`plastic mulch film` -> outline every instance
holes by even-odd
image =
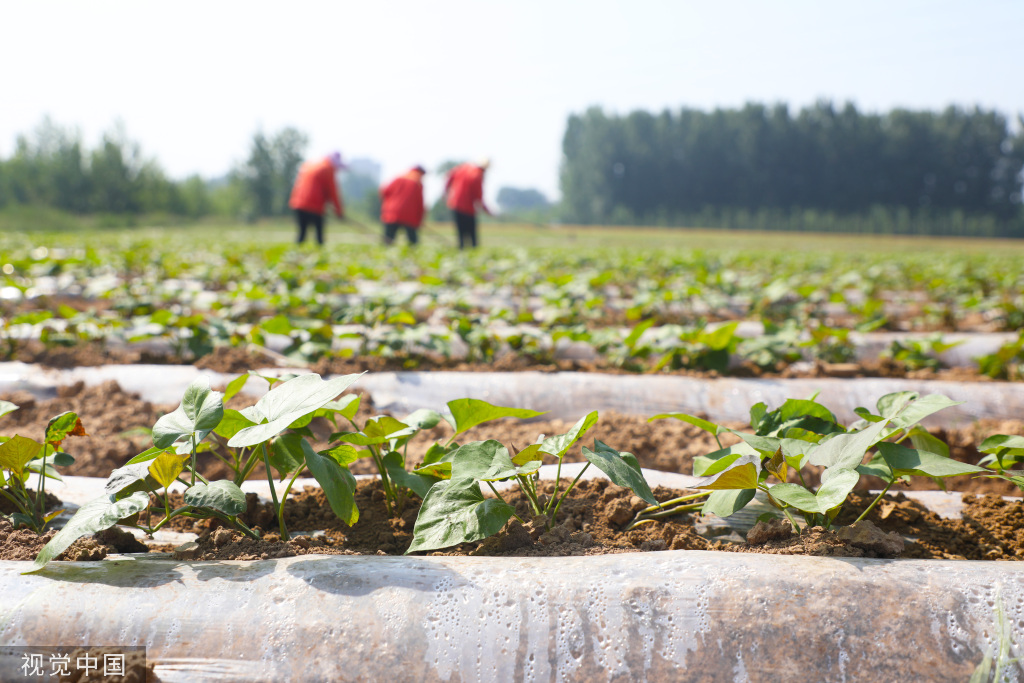
[[[485,400],[497,405],[524,407],[547,412],[549,417],[574,420],[593,410],[614,410],[626,414],[649,415],[664,412],[701,413],[715,421],[741,421],[749,419],[749,406],[762,401],[774,408],[789,398],[818,395],[821,402],[829,406],[842,422],[857,420],[853,410],[859,406],[873,407],[878,398],[891,392],[911,390],[925,394],[940,393],[965,404],[947,409],[923,421],[930,426],[956,426],[982,418],[1019,419],[1024,413],[1024,390],[1019,383],[967,382],[876,378],[840,379],[753,379],[721,378],[712,380],[679,376],[619,375],[568,372],[540,373],[385,372],[365,375],[353,388],[370,392],[377,407],[400,416],[422,407],[443,411],[448,400],[467,397]],[[0,363],[0,394],[22,389],[42,397],[55,395],[57,387],[83,380],[88,386],[115,379],[125,390],[135,392],[154,403],[178,404],[187,384],[199,374],[208,375],[214,385],[225,385],[233,375],[198,370],[192,366],[138,365],[87,367],[64,370],[49,370],[19,363]],[[250,381],[246,392],[266,391],[265,383]],[[279,375],[289,370],[275,369],[266,373]]]

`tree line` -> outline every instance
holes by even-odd
[[[1021,201],[1021,172],[1024,162],[1024,120],[1015,133],[1004,116],[996,111],[950,107],[940,112],[897,109],[878,114],[860,112],[852,103],[839,107],[824,100],[793,114],[786,105],[748,104],[741,108],[706,111],[691,108],[655,113],[636,111],[620,117],[596,108],[569,117],[563,141],[563,160],[560,177],[563,220],[587,224],[695,225],[746,228],[1024,235]]]

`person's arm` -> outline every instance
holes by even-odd
[[[485,205],[483,194],[483,178],[482,175],[474,186],[474,205],[484,212],[488,215],[493,217],[494,215],[492,211]]]
[[[328,198],[334,206],[336,216],[340,219],[344,219],[344,208],[340,192],[336,184],[334,169],[329,167],[325,175],[325,183],[327,190]]]

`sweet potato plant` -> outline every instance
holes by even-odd
[[[896,482],[914,476],[928,476],[944,488],[945,477],[983,473],[985,468],[950,459],[947,445],[920,426],[920,421],[938,411],[959,403],[939,394],[921,396],[915,392],[899,392],[880,397],[874,412],[862,407],[854,411],[862,418],[848,427],[840,424],[832,412],[815,400],[787,400],[780,408],[771,411],[761,402],[750,408],[752,433],[733,431],[742,442],[694,459],[694,474],[701,478],[695,487],[711,492],[701,506],[702,512],[726,518],[745,507],[759,490],[799,530],[795,515],[801,517],[806,525],[830,527],[862,476],[872,475],[885,481],[885,486],[857,519],[863,519]],[[698,426],[717,436],[728,429],[683,412],[655,416],[649,419],[676,418]],[[809,465],[820,468],[820,485],[809,485],[804,473]]]

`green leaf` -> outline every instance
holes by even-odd
[[[717,435],[729,430],[725,428],[698,417],[683,413],[663,413],[648,418],[649,423],[657,419],[674,418],[693,425],[713,435]]]
[[[383,457],[385,468],[392,481],[414,492],[422,499],[426,497],[431,487],[441,479],[434,477],[408,472],[405,468],[401,454],[392,450]]]
[[[748,445],[761,454],[769,457],[775,453],[781,447],[781,441],[779,438],[760,435],[755,435],[739,432],[733,432],[738,436]]]
[[[918,392],[908,391],[887,394],[878,399],[876,405],[878,412],[881,417],[891,419],[912,401],[919,397]]]
[[[151,461],[160,455],[166,452],[169,452],[168,449],[158,448],[154,446],[147,449],[141,453],[135,456],[126,463],[126,465],[133,465],[139,463]]]
[[[76,433],[84,435],[85,433],[77,414],[69,411],[60,414],[50,419],[45,430],[45,442],[58,448],[65,439]]]
[[[827,440],[818,443],[818,447],[808,456],[808,462],[813,465],[846,469],[853,469],[862,463],[865,454],[881,437],[883,431],[888,424],[888,419],[872,424],[863,430],[857,432],[838,434]]]
[[[42,452],[43,444],[29,438],[16,435],[11,439],[0,445],[0,467],[10,470],[16,474],[20,474],[28,462],[34,459]]]
[[[362,398],[357,394],[346,394],[337,400],[328,402],[317,412],[333,412],[349,420],[353,420],[358,412]]]
[[[946,408],[962,404],[962,401],[954,401],[940,394],[929,394],[915,400],[900,411],[892,420],[893,425],[903,429],[907,429],[932,414]]]
[[[195,435],[196,442],[203,440],[221,421],[223,414],[222,394],[211,390],[209,379],[203,375],[195,379],[186,390],[183,400],[175,411],[160,418],[153,427],[154,445],[160,448],[168,448],[181,439]]]
[[[249,373],[245,373],[231,380],[226,387],[222,401],[225,403],[238,394],[244,387],[251,376]]]
[[[162,487],[167,488],[178,476],[184,468],[184,460],[178,455],[165,452],[154,459],[148,466],[148,471],[153,477]]]
[[[512,462],[518,466],[522,466],[534,462],[542,463],[544,456],[549,454],[542,450],[541,444],[531,444],[512,456]]]
[[[540,450],[560,458],[598,421],[598,411],[593,411],[580,419],[566,434],[554,436],[546,438],[542,441]]]
[[[738,457],[729,468],[716,474],[700,478],[692,488],[717,490],[728,489],[753,489],[757,488],[760,471],[761,454],[752,455],[748,454]]]
[[[706,499],[700,511],[704,515],[714,515],[722,518],[726,518],[745,507],[754,497],[756,489],[745,489],[714,490]]]
[[[909,437],[915,448],[938,454],[944,457],[949,457],[949,448],[948,444],[925,430],[919,426],[915,426],[910,432]]]
[[[257,424],[239,431],[229,440],[228,445],[234,447],[252,446],[266,441],[285,429],[297,419],[315,411],[334,399],[358,379],[362,373],[342,376],[325,381],[317,374],[312,373],[298,376],[280,383],[243,414]]]
[[[606,474],[613,483],[631,489],[634,493],[645,501],[652,505],[658,505],[634,455],[630,453],[620,452],[595,439],[595,447],[593,451],[585,447],[582,450],[584,457],[591,463]]]
[[[69,522],[44,546],[35,560],[33,568],[24,573],[30,573],[40,570],[51,560],[56,557],[81,536],[102,531],[149,507],[149,494],[142,492],[137,492],[124,499],[115,501],[110,496],[105,494],[86,503],[79,508]]]
[[[280,480],[285,479],[288,475],[297,471],[304,464],[304,450],[302,445],[305,441],[302,436],[291,434],[285,434],[274,440],[269,459],[272,466],[277,470]]]
[[[857,471],[848,469],[831,469],[826,471],[829,475],[819,488],[816,494],[819,511],[823,514],[843,503],[859,480],[860,475]]]
[[[60,451],[52,454],[52,464],[56,467],[69,467],[75,463],[75,458],[67,452]]]
[[[780,502],[790,506],[802,512],[813,513],[817,513],[821,512],[818,500],[814,493],[800,485],[793,483],[781,483],[769,488],[768,492],[771,497]]]
[[[978,449],[981,453],[997,454],[1003,456],[1017,456],[1024,455],[1024,436],[1010,435],[1001,435],[996,435],[990,436],[983,440]]]
[[[430,489],[422,504],[415,524],[413,541],[406,553],[439,549],[467,542],[481,540],[497,533],[514,513],[514,508],[497,498],[484,498],[478,483],[474,479],[464,478],[436,482]]]
[[[229,480],[218,480],[208,484],[197,483],[186,490],[184,494],[184,502],[188,505],[201,508],[210,508],[232,516],[245,512],[247,508],[246,497],[239,487]]]
[[[218,425],[215,427],[214,432],[219,436],[226,439],[230,439],[243,429],[253,426],[255,423],[237,410],[231,409],[224,409],[222,418]]]
[[[698,456],[693,459],[693,476],[710,476],[718,473],[726,469],[736,461],[742,455],[758,455],[757,451],[742,441],[741,443],[719,450],[704,456]]]
[[[512,417],[524,419],[539,416],[545,413],[524,409],[496,406],[481,400],[465,398],[451,401],[447,404],[455,422],[456,436],[484,422],[506,417]]]
[[[431,429],[441,422],[442,418],[441,414],[433,410],[427,409],[419,409],[404,418],[401,422],[417,430],[422,430]]]
[[[149,471],[149,461],[140,461],[131,463],[116,469],[112,471],[105,484],[104,489],[106,496],[114,495],[129,486],[133,484],[144,480],[151,475]],[[153,459],[167,451],[160,451]]]
[[[891,471],[885,462],[880,453],[875,453],[869,462],[865,464],[856,466],[856,471],[863,475],[879,477],[887,482],[894,479]]]
[[[348,469],[340,465],[330,457],[326,457],[314,451],[307,441],[303,440],[302,444],[307,466],[313,476],[321,486],[332,510],[339,519],[350,527],[359,520],[359,512],[354,499],[354,493],[356,489],[356,480]]]
[[[329,457],[339,464],[346,467],[357,460],[370,455],[370,452],[366,450],[357,450],[354,446],[347,444],[342,444],[326,450],[318,451],[320,455]]]
[[[885,461],[893,470],[897,476],[912,475],[938,477],[945,477],[985,472],[984,468],[966,463],[960,462],[944,456],[915,448],[910,448],[897,444],[885,442],[878,444],[878,449]]]
[[[335,433],[330,436],[330,441],[340,441],[363,446],[380,444],[395,439],[414,434],[416,430],[390,416],[383,416],[368,420],[361,432],[345,432]]]
[[[474,442],[461,446],[453,452],[451,460],[452,464],[451,477],[461,479],[469,478],[478,480],[495,481],[512,477],[517,474],[518,469],[511,459],[508,450],[499,442],[494,439],[480,442]]]
[[[17,405],[8,401],[0,400],[0,417],[19,409]]]

